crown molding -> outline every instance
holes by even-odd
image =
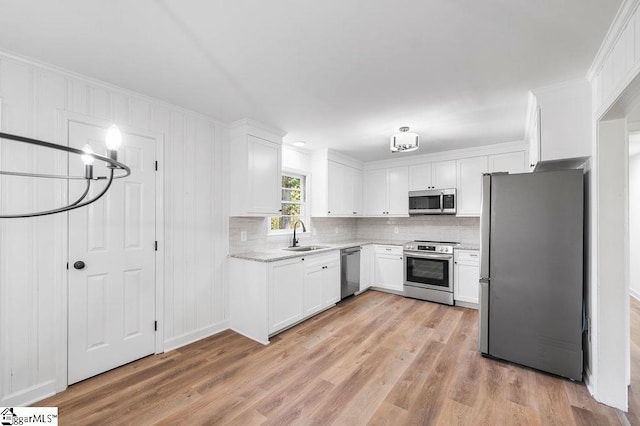
[[[602,68],[607,58],[611,53],[627,25],[640,4],[640,0],[624,0],[617,12],[600,47],[586,75],[587,80],[591,82]]]

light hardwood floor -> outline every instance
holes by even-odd
[[[628,424],[624,413],[595,402],[583,385],[505,363],[482,358],[477,351],[477,311],[458,307],[449,307],[369,290],[273,338],[270,345],[264,346],[228,331],[165,354],[148,357],[72,386],[64,392],[37,404],[59,406],[60,424],[251,424],[422,425],[609,425]],[[640,373],[640,302],[631,306],[638,326],[633,328],[633,371]],[[633,402],[629,417],[631,424],[639,424],[640,397],[632,391],[640,385],[639,374],[634,374],[631,397]]]

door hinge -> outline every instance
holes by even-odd
[[[158,241],[155,241],[155,251],[158,251]]]
[[[155,161],[155,171],[158,171],[158,161]]]
[[[66,264],[66,268],[68,271],[69,267],[69,262],[67,262]]]
[[[156,321],[158,320],[154,321],[154,331],[157,331],[158,329],[158,321]]]

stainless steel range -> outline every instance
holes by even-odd
[[[454,305],[453,293],[454,247],[460,243],[453,242],[422,241],[418,240],[404,244],[404,295],[408,297],[451,305]]]

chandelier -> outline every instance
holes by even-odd
[[[418,149],[419,145],[419,135],[416,133],[409,132],[409,127],[404,126],[399,129],[400,133],[394,134],[390,139],[390,150],[393,152],[408,152],[413,151]]]
[[[0,218],[25,218],[41,216],[64,212],[89,205],[102,197],[109,189],[113,180],[129,176],[131,172],[129,167],[117,160],[117,150],[121,144],[122,138],[120,131],[117,126],[113,125],[107,130],[106,139],[106,156],[96,154],[88,144],[82,150],[70,147],[21,136],[0,132],[0,140],[5,139],[79,155],[84,165],[84,176],[41,174],[0,170],[0,175],[48,179],[85,180],[86,185],[84,191],[80,197],[69,204],[65,206],[49,210],[16,214],[0,214]],[[106,176],[94,176],[93,164],[95,160],[105,162],[108,171]],[[100,180],[107,181],[103,189],[97,195],[88,198],[92,182]],[[116,174],[116,169],[123,172]]]

